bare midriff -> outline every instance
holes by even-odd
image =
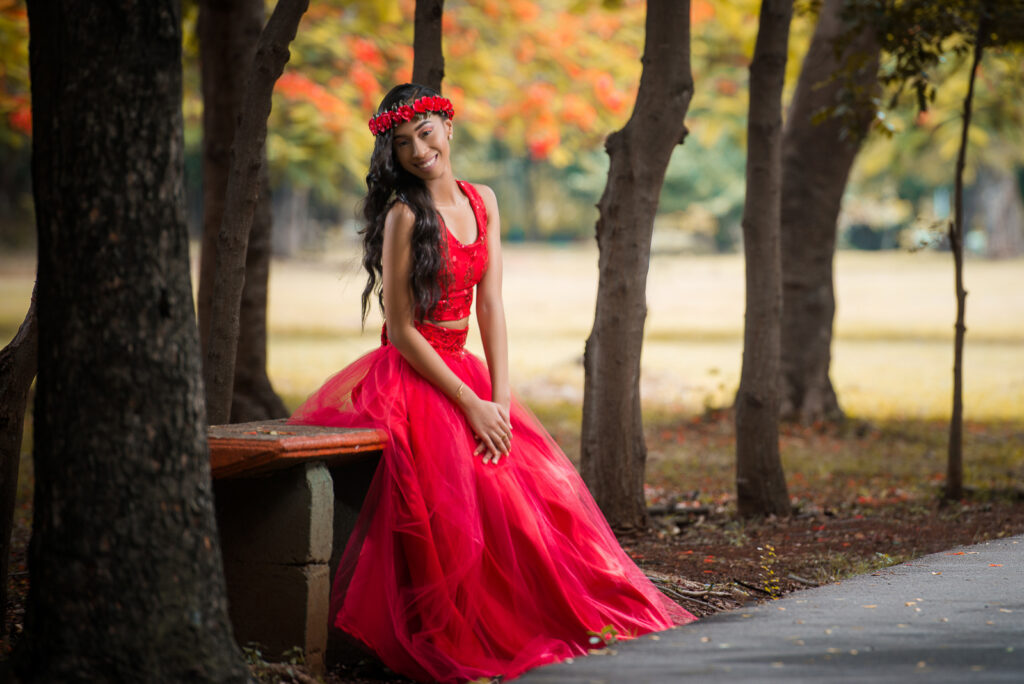
[[[426,320],[425,322],[429,324],[455,330],[462,330],[468,327],[469,323],[469,316],[458,320],[444,321],[440,321]]]

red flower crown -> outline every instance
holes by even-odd
[[[410,121],[418,115],[428,113],[446,114],[449,119],[454,118],[454,110],[450,101],[446,98],[438,96],[422,96],[410,104],[398,106],[392,109],[373,116],[369,121],[369,129],[375,136],[385,132],[401,123]]]

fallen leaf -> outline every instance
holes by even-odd
[[[865,604],[867,605],[862,605],[862,608],[871,609],[877,608],[877,604]]]

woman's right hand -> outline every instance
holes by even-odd
[[[492,463],[497,464],[500,458],[508,454],[511,446],[512,430],[508,411],[500,404],[482,399],[470,392],[460,405],[479,443],[474,451],[474,455],[483,454],[484,464]]]

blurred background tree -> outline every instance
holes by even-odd
[[[624,125],[639,81],[644,3],[640,0],[447,0],[444,13],[445,91],[454,101],[460,136],[456,162],[459,174],[492,185],[500,197],[507,239],[573,240],[591,238],[608,166],[603,137]],[[275,221],[275,252],[282,255],[320,246],[333,230],[350,237],[373,137],[364,128],[372,110],[389,86],[412,77],[414,0],[324,0],[311,6],[295,45],[289,71],[277,85],[268,141]],[[736,251],[743,200],[747,68],[756,32],[757,0],[723,3],[695,0],[692,4],[694,96],[686,121],[691,133],[685,153],[677,150],[667,170],[654,237],[654,250]],[[956,160],[957,120],[966,71],[953,56],[935,67],[936,98],[923,117],[909,100],[884,113],[874,126],[894,135],[870,137],[854,166],[840,221],[839,246],[866,249],[893,248],[924,242],[944,246],[929,227],[949,214],[951,185],[946,171]],[[1022,85],[1020,48],[992,48],[979,75],[971,140],[979,154],[967,166],[967,248],[977,254],[1006,257],[1024,250],[1021,195],[1024,107],[1016,96]],[[8,248],[33,244],[28,145],[32,122],[28,108],[27,25],[23,0],[0,0],[0,243]],[[199,235],[202,108],[198,72],[197,0],[184,0],[186,79],[185,99],[188,190],[192,234]],[[798,2],[789,48],[785,102],[790,99],[815,21],[804,9],[815,1]]]

